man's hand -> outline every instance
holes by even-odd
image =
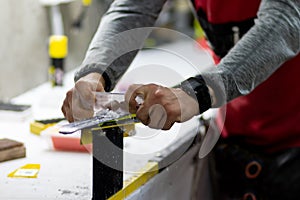
[[[94,92],[103,92],[105,83],[103,78],[101,74],[95,73],[91,73],[81,78],[76,82],[74,87],[67,92],[66,96],[61,109],[64,115],[69,122],[71,122],[92,117],[94,113],[95,96]]]
[[[130,86],[125,95],[125,100],[129,105],[129,110],[131,113],[135,113],[142,123],[152,128],[167,130],[171,128],[175,122],[182,122],[186,121],[190,119],[194,116],[199,114],[199,106],[197,101],[193,98],[180,89],[170,88],[165,87],[154,84],[150,84],[144,85],[135,84]],[[136,97],[139,97],[143,99],[142,103],[136,102]]]

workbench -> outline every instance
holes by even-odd
[[[92,154],[80,152],[56,151],[50,147],[46,138],[30,133],[29,128],[30,122],[35,119],[45,119],[63,117],[60,110],[66,91],[73,86],[73,77],[74,71],[66,74],[63,87],[51,87],[49,83],[45,83],[13,99],[17,103],[32,105],[32,114],[24,119],[0,119],[0,138],[9,138],[24,142],[27,153],[25,158],[0,163],[0,199],[7,200],[23,199],[38,200],[56,199],[66,200],[70,199],[87,200],[92,198]],[[212,62],[209,56],[201,49],[187,41],[182,41],[166,46],[159,49],[150,49],[140,52],[125,75],[116,87],[116,91],[123,91],[130,83],[147,83],[152,82],[170,86],[175,85],[180,81],[196,73],[195,66],[191,67],[191,63],[201,63],[203,68],[209,66]],[[140,124],[136,124],[136,135],[124,139],[124,181],[128,180],[151,160],[161,160],[165,155],[176,151],[178,144],[190,134],[188,144],[190,144],[198,133],[199,123],[198,117],[182,124],[177,124],[169,131],[154,130]],[[173,158],[177,158],[164,165],[164,170],[155,175],[140,187],[136,188],[127,198],[132,199],[188,199],[191,194],[192,183],[197,167],[192,163],[200,149],[196,144],[194,148],[188,148],[190,145],[186,145],[186,149]],[[14,170],[28,163],[39,163],[41,167],[37,178],[8,178],[7,175]]]

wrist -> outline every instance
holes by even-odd
[[[201,75],[196,76],[198,77],[192,77],[182,82],[180,88],[189,95],[195,99],[196,99],[199,105],[200,113],[202,113],[206,111],[210,108],[211,108],[214,102],[214,97],[213,90],[208,87],[205,82]]]
[[[97,84],[97,89],[100,88],[101,88],[102,91],[102,88],[105,88],[105,81],[102,75],[96,72],[91,72],[93,73],[90,73],[84,76],[77,81],[81,80],[91,82],[93,82]]]

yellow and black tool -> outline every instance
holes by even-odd
[[[64,60],[66,57],[68,53],[68,40],[67,36],[63,35],[51,35],[49,39],[49,53],[48,51],[51,60],[51,64],[49,70],[49,78],[52,85],[53,86],[59,86],[63,85],[64,67]]]
[[[96,130],[94,131],[100,130],[117,127],[127,126],[128,127],[132,127],[129,125],[134,125],[135,123],[139,123],[139,121],[136,117],[135,114],[125,114],[116,118],[109,116],[101,115],[103,116],[95,116],[95,117],[80,121],[78,121],[63,125],[60,127],[59,132],[62,134],[71,134],[79,130],[89,129]]]
[[[41,132],[49,127],[53,126],[59,122],[63,120],[65,120],[65,118],[56,118],[52,119],[38,120],[36,120],[30,123],[30,132],[37,135],[40,135]]]

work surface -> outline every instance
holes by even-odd
[[[29,123],[35,119],[48,119],[62,117],[60,108],[66,92],[73,84],[73,71],[65,76],[65,83],[64,87],[52,88],[48,82],[21,95],[13,100],[18,103],[27,104],[32,104],[32,115],[22,120],[18,119],[1,119],[0,126],[0,138],[11,138],[25,143],[27,154],[26,158],[17,159],[0,163],[0,199],[6,200],[23,199],[37,199],[41,200],[54,199],[64,199],[62,200],[75,199],[84,200],[91,199],[92,167],[92,156],[88,153],[58,151],[54,150],[50,147],[46,138],[32,134],[29,130]],[[144,83],[153,82],[170,86],[200,71],[192,63],[202,63],[205,68],[211,61],[205,53],[189,42],[179,42],[166,48],[141,51],[133,63],[130,69],[117,86],[115,91],[123,91],[130,83]],[[152,130],[140,124],[136,126],[138,132],[135,136],[126,138],[124,144],[125,153],[124,174],[124,179],[130,178],[133,172],[139,169],[151,158],[158,155],[163,150],[170,147],[176,140],[194,130],[197,125],[195,119],[183,124],[177,124],[169,131]],[[7,175],[14,170],[28,163],[36,163],[42,165],[37,178],[8,178]]]

